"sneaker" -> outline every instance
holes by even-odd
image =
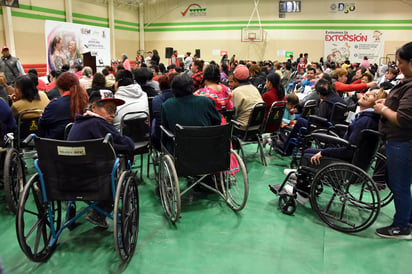
[[[271,145],[272,142],[270,137],[269,135],[265,135],[263,138],[263,140],[262,144],[264,148],[265,148],[267,144]]]
[[[396,226],[391,225],[389,226],[377,229],[376,230],[376,234],[381,237],[387,238],[400,239],[411,239],[411,234],[410,236],[411,231],[409,227],[405,228],[396,227]]]
[[[287,194],[292,195],[293,195],[293,191],[294,187],[288,184],[285,184],[283,188],[283,190],[287,192]]]
[[[109,225],[107,221],[106,220],[106,216],[94,210],[93,210],[87,215],[86,220],[97,226],[102,228],[107,229]]]

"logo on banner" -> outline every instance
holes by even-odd
[[[380,41],[383,34],[383,33],[377,30],[376,29],[373,33],[373,37],[375,40],[376,41]]]
[[[206,16],[206,8],[202,8],[199,4],[195,3],[191,3],[182,13],[181,11],[182,16],[186,16],[187,14],[190,16],[196,17],[197,16]]]
[[[337,3],[332,3],[330,6],[330,12],[335,13],[339,12],[340,13],[348,14],[350,12],[354,12],[356,9],[355,3],[339,2]]]
[[[326,30],[324,37],[324,56],[331,56],[335,62],[343,62],[347,57],[352,62],[362,62],[364,56],[368,56],[369,62],[374,63],[378,63],[380,58],[384,53],[384,32],[379,30]]]

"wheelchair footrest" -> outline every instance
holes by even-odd
[[[281,188],[282,184],[275,184],[273,185],[269,185],[269,187],[271,191],[272,192],[276,195],[278,195],[285,194],[290,195],[290,193],[286,191],[285,185],[281,190]]]

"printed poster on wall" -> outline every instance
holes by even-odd
[[[101,67],[105,65],[110,65],[110,29],[106,28],[79,24],[51,21],[46,20],[45,23],[46,56],[47,56],[48,71],[53,70],[60,70],[64,64],[68,64],[71,70],[78,64],[83,64],[83,54],[90,52],[91,56],[96,56],[96,67]]]
[[[343,63],[347,57],[351,63],[361,63],[366,55],[370,63],[375,63],[379,64],[379,59],[384,55],[384,32],[377,30],[326,30],[324,36],[324,56],[330,55],[335,62]]]

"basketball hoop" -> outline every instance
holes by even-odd
[[[242,27],[241,40],[243,42],[263,42],[264,40],[264,34],[263,27]]]
[[[247,33],[247,36],[248,34],[247,39],[253,41],[256,39],[257,35],[255,32],[251,32]]]

